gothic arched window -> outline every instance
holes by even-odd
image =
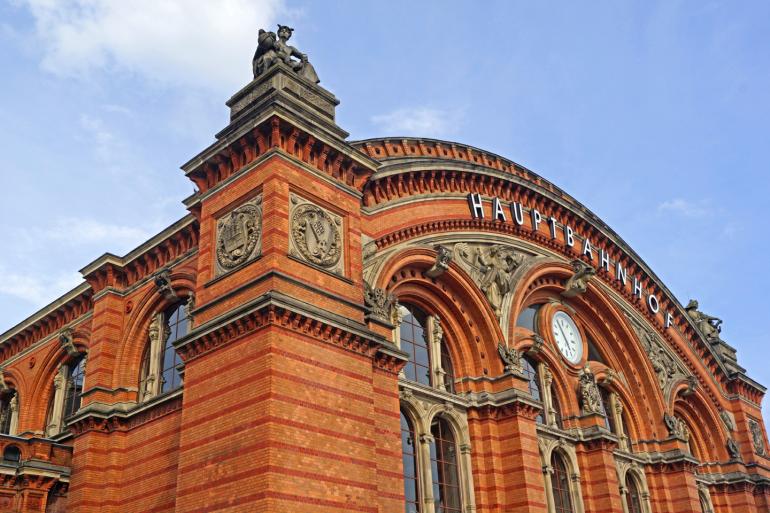
[[[449,513],[462,511],[460,485],[458,465],[458,450],[454,434],[448,422],[440,417],[436,417],[431,424],[431,434],[433,438],[430,448],[430,454],[432,473],[433,492],[436,512]]]
[[[571,495],[569,473],[561,455],[554,451],[551,458],[551,464],[553,471],[551,483],[554,501],[555,513],[574,513]]]
[[[528,390],[533,399],[538,401],[542,401],[540,378],[537,368],[538,363],[526,356],[521,358],[523,374],[526,376],[528,383]],[[540,424],[545,424],[545,418],[543,412],[541,411],[536,418],[536,422]]]
[[[82,395],[85,379],[87,358],[85,353],[80,353],[68,362],[61,365],[53,380],[53,389],[49,403],[46,417],[45,436],[53,436],[59,434],[66,427],[66,419],[74,414],[80,409]]]
[[[427,385],[431,385],[431,365],[427,327],[427,315],[419,309],[410,305],[399,305],[403,317],[400,327],[400,348],[409,354],[409,360],[403,369],[406,379]]]
[[[627,472],[625,480],[626,494],[626,498],[628,510],[628,513],[643,513],[641,502],[641,495],[635,478],[631,476],[630,472]]]
[[[169,307],[164,311],[154,316],[148,330],[148,342],[143,353],[140,367],[139,390],[139,402],[145,401],[158,395],[172,391],[182,386],[182,361],[174,347],[174,342],[186,335],[190,328],[190,323],[187,305],[180,302]]]
[[[0,396],[0,433],[3,434],[15,435],[17,419],[18,417],[18,396],[15,390],[10,388]]]
[[[69,371],[65,391],[63,417],[65,419],[71,416],[80,408],[85,372],[85,356],[81,356],[69,364]]]
[[[403,370],[406,379],[453,393],[455,392],[453,365],[445,339],[442,324],[438,316],[434,315],[429,315],[415,306],[402,304],[398,306],[401,319],[399,330],[400,348],[409,354],[409,359]]]
[[[401,415],[401,427],[402,455],[404,482],[405,513],[419,513],[421,510],[420,505],[419,484],[419,470],[417,458],[417,451],[415,437],[415,432],[409,419],[402,410]]]

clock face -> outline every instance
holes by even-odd
[[[563,356],[572,364],[577,364],[581,361],[583,353],[583,345],[580,333],[573,319],[565,311],[558,311],[553,315],[551,326],[552,334]]]

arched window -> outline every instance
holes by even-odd
[[[525,355],[522,359],[522,365],[523,373],[526,377],[528,382],[528,390],[533,399],[538,401],[542,401],[542,396],[540,388],[540,377],[537,368],[538,363]],[[545,424],[544,415],[541,410],[536,419],[536,422],[540,424]]]
[[[21,450],[17,446],[13,445],[9,445],[4,449],[3,454],[3,458],[4,462],[15,463],[20,462],[21,458]]]
[[[643,513],[641,502],[641,495],[635,478],[631,476],[631,472],[627,472],[625,480],[627,508],[628,513]]]
[[[173,346],[174,342],[188,333],[189,329],[189,324],[185,306],[184,304],[180,304],[168,309],[164,314],[165,319],[164,332],[165,342],[161,358],[162,365],[161,372],[161,393],[165,393],[180,387],[182,384],[182,380],[180,364],[182,363],[181,359]]]
[[[420,505],[419,484],[419,475],[415,437],[415,432],[409,419],[402,410],[401,415],[402,460],[403,464],[404,480],[405,513],[419,513],[421,510]]]
[[[83,390],[85,380],[87,355],[84,353],[80,353],[68,362],[61,365],[53,380],[53,389],[47,411],[45,431],[46,436],[54,436],[63,431],[66,425],[66,419],[72,416],[80,409]]]
[[[555,509],[555,513],[574,513],[570,488],[570,478],[565,464],[561,455],[554,451],[551,458],[551,464],[553,471],[551,482]]]
[[[430,449],[430,455],[432,472],[433,492],[436,512],[449,513],[462,511],[462,507],[458,466],[457,446],[453,432],[448,422],[440,417],[436,417],[431,424],[431,434],[433,438]]]
[[[427,315],[419,309],[410,305],[399,305],[403,317],[400,327],[400,348],[409,354],[409,360],[403,369],[406,379],[427,385],[431,385],[431,366],[427,328]]]
[[[174,343],[189,332],[190,324],[188,311],[186,303],[176,303],[154,317],[151,322],[148,331],[148,342],[144,350],[140,367],[139,390],[139,402],[145,401],[159,395],[178,389],[182,384],[182,361],[174,347]]]
[[[8,389],[0,398],[0,433],[5,434],[15,435],[18,409],[18,397],[16,391],[13,389]]]
[[[418,308],[411,305],[399,305],[399,310],[402,321],[399,328],[400,348],[409,354],[409,360],[404,368],[404,375],[406,379],[445,390],[451,393],[455,392],[453,364],[445,341],[443,328],[439,317],[435,315],[429,315]]]
[[[526,328],[532,331],[536,331],[536,325],[535,323],[538,311],[542,305],[538,304],[534,304],[526,307],[522,310],[517,318],[516,326]]]
[[[85,358],[81,356],[69,364],[69,374],[67,380],[64,399],[64,403],[63,418],[65,419],[73,415],[80,408],[85,372]]]

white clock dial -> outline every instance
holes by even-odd
[[[577,364],[582,360],[583,350],[583,345],[580,333],[573,319],[565,311],[558,311],[553,315],[551,326],[552,334],[562,355],[572,364]]]

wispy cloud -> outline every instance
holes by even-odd
[[[0,265],[0,295],[5,295],[26,301],[37,307],[41,307],[81,283],[83,279],[78,272],[48,276],[38,273],[25,274],[11,271]]]
[[[713,214],[713,208],[710,207],[707,201],[694,202],[679,198],[674,199],[665,201],[659,204],[657,208],[658,212],[671,212],[691,218],[703,218],[708,217]]]
[[[445,110],[422,107],[418,108],[401,108],[385,114],[376,115],[371,118],[372,123],[385,132],[394,135],[416,135],[426,137],[443,137],[457,132],[464,116],[462,110]]]
[[[87,78],[94,72],[113,70],[138,75],[155,82],[229,90],[242,83],[248,74],[251,54],[256,45],[256,28],[272,26],[277,14],[285,11],[282,0],[225,0],[217,2],[190,2],[182,0],[135,0],[130,2],[106,0],[16,0],[17,5],[25,6],[34,17],[36,35],[43,47],[42,67],[55,75]]]
[[[153,235],[154,230],[145,229],[140,227],[103,223],[93,219],[81,218],[62,218],[56,220],[51,226],[37,232],[37,236],[48,240],[63,241],[70,245],[97,244],[112,247],[116,246],[130,248],[139,244]]]

